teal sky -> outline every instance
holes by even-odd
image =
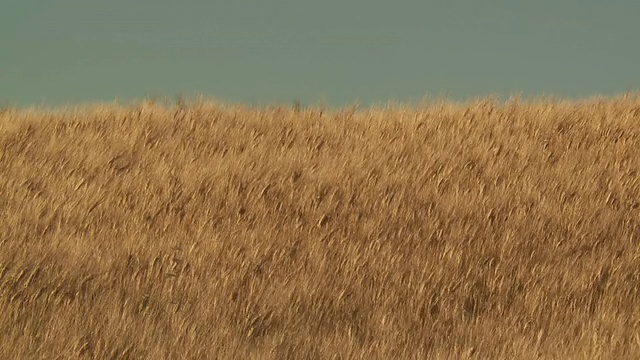
[[[198,94],[227,101],[249,103],[282,102],[323,103],[340,106],[357,102],[415,101],[425,97],[443,96],[458,99],[488,95],[560,96],[573,98],[600,95],[615,95],[640,88],[640,1],[636,0],[441,1],[257,0],[4,0],[0,10],[0,103],[20,105],[65,104],[115,100],[126,101],[152,96],[162,98]]]

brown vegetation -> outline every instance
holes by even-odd
[[[640,97],[602,100],[509,102],[434,103],[429,106],[326,110],[318,108],[246,107],[201,103],[160,106],[147,103],[134,108],[115,105],[53,110],[8,109],[0,114],[0,358],[113,358],[266,359],[365,358],[382,359],[425,358],[640,358]]]

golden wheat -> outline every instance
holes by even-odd
[[[268,107],[254,108],[205,102],[163,106],[147,102],[136,107],[113,105],[60,109],[6,109],[0,113],[0,358],[5,359],[60,358],[203,359],[402,358],[577,358],[640,359],[640,99],[635,95],[617,99],[514,101],[501,103],[488,99],[460,104],[443,101],[427,105],[337,109]]]

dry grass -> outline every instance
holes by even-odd
[[[485,358],[640,359],[640,97],[614,99],[494,103],[491,99],[463,104],[442,103],[411,108],[401,106],[375,109],[255,108],[204,103],[172,107],[143,104],[138,107],[110,106],[60,110],[5,110],[0,117],[0,359],[71,358],[189,358],[258,359],[349,358]]]

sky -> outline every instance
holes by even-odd
[[[536,1],[504,0],[406,1],[296,0],[3,0],[0,12],[0,103],[22,106],[135,101],[149,97],[163,99],[197,95],[229,102],[250,104],[289,103],[341,105],[415,101],[435,97],[459,100],[487,96],[548,96],[574,98],[617,95],[640,88],[640,0],[540,0]]]

